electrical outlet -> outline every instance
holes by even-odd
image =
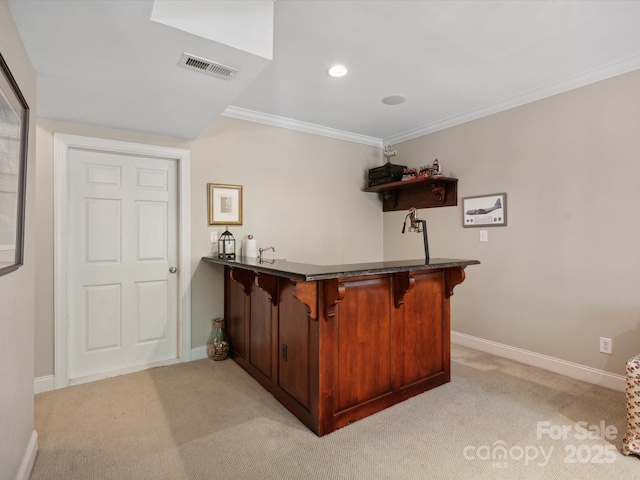
[[[218,239],[218,232],[216,231],[212,231],[214,232],[210,232],[210,243],[213,243],[211,244],[217,243]]]
[[[600,337],[600,351],[601,353],[612,354],[612,339],[603,337]]]

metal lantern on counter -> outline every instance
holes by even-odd
[[[224,227],[226,228],[220,237],[218,241],[218,258],[228,260],[235,260],[235,240],[232,234],[228,231],[228,227]]]

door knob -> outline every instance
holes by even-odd
[[[177,268],[172,266],[171,268],[170,266],[169,272],[173,274],[177,272]]]

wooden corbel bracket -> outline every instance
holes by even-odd
[[[446,192],[445,185],[441,183],[434,183],[431,187],[431,191],[433,195],[434,195],[439,202],[444,202],[446,194]]]
[[[395,307],[398,308],[404,304],[404,297],[406,293],[414,287],[415,281],[414,272],[401,272],[393,275],[394,303]]]
[[[326,319],[334,317],[336,313],[336,307],[338,303],[344,299],[345,293],[345,288],[344,284],[337,280],[328,280],[324,282],[324,297],[325,315]]]
[[[397,203],[397,196],[396,191],[390,190],[386,191],[383,191],[383,202],[385,206],[391,209],[395,208],[395,207]]]
[[[273,306],[278,306],[278,280],[276,276],[266,274],[256,273],[256,285],[263,290],[269,295],[269,299]]]
[[[251,289],[251,272],[243,269],[231,268],[231,278],[236,282],[240,284],[243,288],[245,295],[250,295]]]
[[[456,268],[449,268],[445,270],[445,297],[448,298],[453,295],[453,290],[456,285],[461,284],[464,280],[466,276],[464,270],[466,266],[461,266]]]
[[[318,320],[317,307],[317,285],[315,281],[311,282],[296,282],[294,289],[294,296],[309,309],[309,317],[313,320]]]

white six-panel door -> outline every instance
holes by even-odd
[[[69,169],[68,264],[68,376],[69,382],[86,377],[93,377],[178,358],[177,286],[177,192],[177,166],[175,161],[137,155],[71,148],[68,152]]]

